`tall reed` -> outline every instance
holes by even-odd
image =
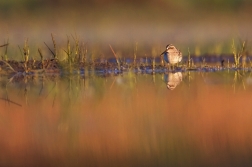
[[[234,64],[236,68],[240,67],[240,58],[243,56],[245,56],[246,42],[247,41],[243,41],[242,44],[242,46],[240,50],[238,52],[236,49],[234,39],[232,41],[232,48],[234,59],[234,63],[236,64]]]

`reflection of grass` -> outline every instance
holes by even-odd
[[[240,84],[241,83],[244,90],[246,90],[245,84],[244,81],[244,74],[240,74],[242,73],[239,71],[235,71],[234,75],[233,84],[232,86],[234,90],[235,93],[236,89],[236,86]]]
[[[20,165],[24,166],[28,163],[36,164],[36,162],[29,162],[38,155],[43,158],[43,162],[57,166],[67,165],[100,166],[119,166],[123,164],[129,166],[157,166],[208,166],[214,160],[214,166],[221,163],[225,166],[232,166],[232,160],[246,160],[251,154],[251,104],[246,100],[251,98],[250,90],[237,92],[234,96],[231,88],[224,84],[217,85],[214,81],[225,81],[217,73],[206,73],[207,83],[203,82],[198,73],[194,73],[195,82],[191,82],[190,88],[184,85],[177,91],[168,93],[164,89],[164,84],[157,74],[156,84],[150,83],[152,76],[148,75],[138,75],[132,74],[104,78],[86,78],[86,88],[79,88],[80,81],[76,78],[60,78],[57,83],[57,94],[56,99],[51,91],[53,82],[47,81],[42,94],[38,95],[37,89],[30,88],[28,96],[29,105],[22,107],[14,105],[0,105],[1,123],[2,127],[0,145],[5,144],[4,154],[6,166],[14,160],[12,166]],[[19,86],[11,85],[9,95],[14,102],[21,102]],[[69,98],[76,103],[70,105]],[[137,77],[137,83],[133,83],[134,77]],[[40,84],[32,86],[39,88]],[[123,81],[114,81],[115,78]],[[54,100],[54,106],[50,106]],[[59,162],[59,158],[65,160]]]

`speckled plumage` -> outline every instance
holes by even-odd
[[[172,65],[176,64],[177,63],[181,62],[182,58],[182,54],[180,50],[176,49],[176,47],[172,44],[168,44],[166,47],[166,49],[160,56],[164,55],[164,60],[168,63]]]

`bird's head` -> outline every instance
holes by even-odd
[[[160,56],[161,56],[170,50],[175,48],[173,44],[169,44],[166,46],[166,50],[161,53]]]

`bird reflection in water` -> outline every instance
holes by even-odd
[[[172,73],[167,73],[164,75],[164,79],[167,84],[167,88],[171,90],[175,89],[177,85],[179,85],[182,80],[182,73],[180,72],[170,72]]]

